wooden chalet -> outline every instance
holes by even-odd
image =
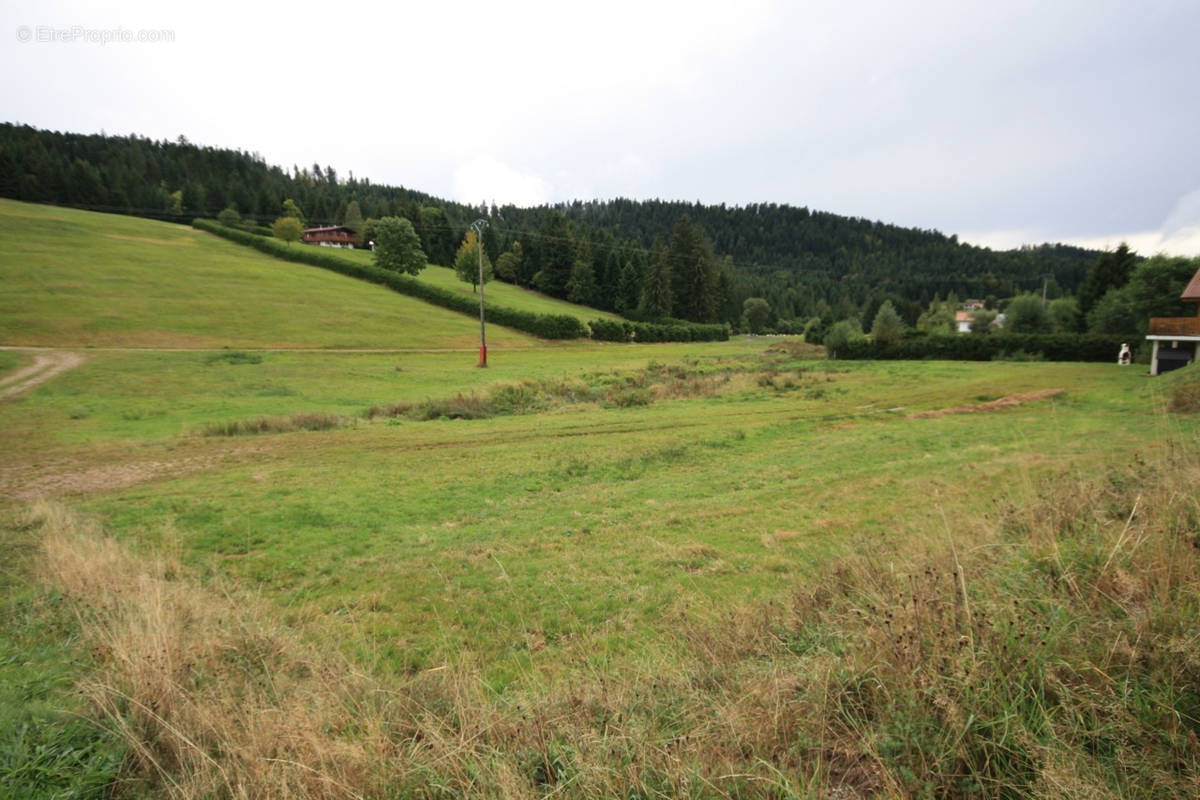
[[[322,246],[345,247],[353,249],[357,239],[355,230],[345,226],[324,226],[305,229],[302,234],[302,241],[307,244],[313,244]]]
[[[1157,375],[1182,367],[1194,362],[1200,354],[1200,307],[1197,316],[1169,318],[1150,318],[1147,339],[1152,342],[1150,374]],[[1180,297],[1183,302],[1200,303],[1200,270],[1185,288]]]

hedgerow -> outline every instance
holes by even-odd
[[[1138,343],[1126,336],[1090,334],[1009,334],[965,335],[950,335],[910,336],[890,344],[882,344],[867,340],[853,341],[838,349],[837,358],[851,360],[919,360],[924,359],[978,361],[1002,360],[1015,355],[1038,356],[1047,361],[1102,362],[1115,362],[1122,343],[1126,342],[1136,350]]]
[[[472,315],[478,314],[478,303],[472,299],[391,271],[370,265],[358,264],[319,249],[300,245],[289,245],[272,238],[267,238],[224,226],[212,220],[196,219],[192,223],[193,227],[220,236],[236,243],[246,245],[277,258],[330,270],[346,276],[378,284],[398,292],[450,310]],[[517,310],[486,304],[488,320],[494,323],[526,332],[545,339],[576,339],[588,336],[588,328],[574,316],[543,314]]]
[[[702,324],[676,320],[660,322],[634,322],[597,319],[589,322],[593,339],[605,341],[634,342],[719,341],[729,340],[729,328],[722,324]]]

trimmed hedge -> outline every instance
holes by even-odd
[[[626,342],[630,341],[630,323],[606,319],[597,319],[589,321],[588,325],[591,331],[591,337],[596,340],[603,341]]]
[[[478,302],[470,298],[424,283],[406,275],[370,265],[357,264],[320,249],[300,244],[289,245],[278,240],[223,226],[213,220],[193,219],[193,227],[250,247],[277,258],[330,270],[346,276],[374,283],[444,308],[474,316],[478,315]],[[574,316],[538,314],[485,304],[489,322],[523,331],[545,339],[576,339],[588,336],[588,328]]]
[[[1038,356],[1047,361],[1115,362],[1122,343],[1129,343],[1135,354],[1140,341],[1129,336],[1089,334],[1016,334],[993,333],[984,335],[970,334],[918,336],[906,337],[894,343],[885,345],[866,340],[851,342],[839,349],[838,358],[850,360],[919,360],[923,359],[981,361],[997,360],[1018,354]]]
[[[625,342],[633,341],[641,343],[653,342],[704,341],[726,341],[729,337],[729,328],[722,324],[701,324],[675,320],[655,323],[649,322],[635,322],[598,319],[588,322],[594,340]]]

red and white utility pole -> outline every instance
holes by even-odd
[[[484,294],[483,247],[482,238],[484,229],[488,223],[486,219],[479,218],[469,227],[476,232],[477,237],[476,242],[478,254],[479,274],[479,307],[480,329],[480,346],[478,367],[484,368],[488,367],[487,354],[484,303]]]

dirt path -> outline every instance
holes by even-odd
[[[67,351],[41,351],[36,353],[32,364],[0,379],[0,400],[8,399],[31,389],[58,375],[81,365],[85,359],[79,354]]]
[[[1051,389],[1007,396],[992,401],[975,404],[971,404],[910,414],[905,417],[909,419],[917,419],[934,418],[954,414],[977,413],[987,412],[1010,408],[1024,404],[1058,396],[1064,394],[1067,389]]]

